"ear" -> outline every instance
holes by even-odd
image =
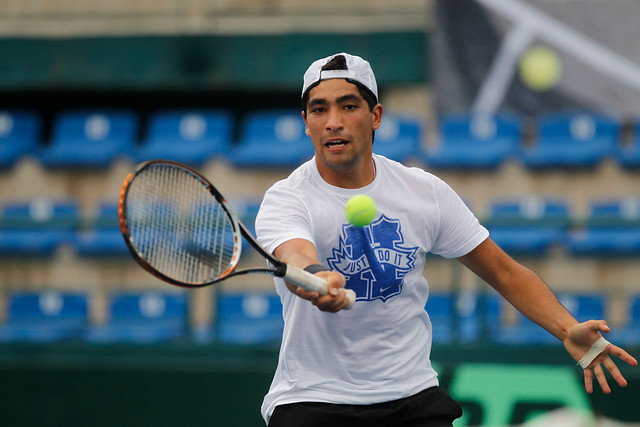
[[[310,130],[308,126],[306,116],[304,111],[302,111],[302,117],[305,124],[305,134],[308,136],[310,136]]]
[[[377,104],[374,108],[372,112],[372,115],[373,119],[372,126],[374,131],[378,129],[380,126],[383,113],[383,108],[381,104]]]

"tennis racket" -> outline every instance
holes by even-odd
[[[135,260],[145,269],[162,280],[174,285],[190,288],[198,288],[214,284],[231,277],[251,273],[265,273],[279,277],[306,290],[325,295],[328,291],[326,281],[301,269],[280,261],[262,247],[232,211],[222,195],[205,177],[188,167],[175,162],[160,160],[152,160],[140,164],[126,178],[121,190],[118,209],[120,227],[126,243]],[[242,236],[261,255],[268,261],[265,268],[236,269],[242,249]],[[349,300],[348,309],[356,302],[354,290],[346,290]]]

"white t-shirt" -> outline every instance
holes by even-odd
[[[379,155],[374,155],[377,174],[372,184],[360,189],[345,189],[330,185],[321,178],[314,159],[303,164],[286,179],[278,182],[266,193],[256,220],[258,240],[271,252],[287,240],[299,238],[313,242],[323,265],[342,272],[347,278],[346,287],[356,290],[357,300],[352,309],[333,313],[326,313],[288,291],[282,279],[276,278],[275,285],[283,304],[284,330],[278,365],[272,384],[262,406],[262,414],[267,423],[276,405],[304,401],[346,404],[373,404],[407,397],[438,384],[437,375],[430,364],[431,324],[425,308],[430,289],[423,275],[425,255],[429,252],[452,258],[467,254],[488,237],[488,233],[455,192],[439,178],[418,168],[409,168]],[[347,200],[357,194],[367,194],[375,200],[378,210],[377,218],[367,227],[357,228],[347,223],[343,210]]]

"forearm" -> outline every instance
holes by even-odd
[[[539,276],[529,269],[516,262],[500,249],[491,239],[488,239],[468,254],[460,258],[461,262],[494,288],[510,303],[524,315],[562,341],[566,338],[569,329],[577,323],[575,319],[561,304],[546,284]]]
[[[537,274],[525,267],[518,265],[501,280],[490,284],[510,303],[525,316],[546,330],[560,340],[564,341],[570,328],[578,323],[565,307],[559,301],[547,285]]]

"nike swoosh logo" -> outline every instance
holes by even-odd
[[[397,288],[397,285],[393,285],[391,286],[386,287],[382,288],[381,286],[380,291],[380,293],[383,293],[390,289],[395,288]]]

